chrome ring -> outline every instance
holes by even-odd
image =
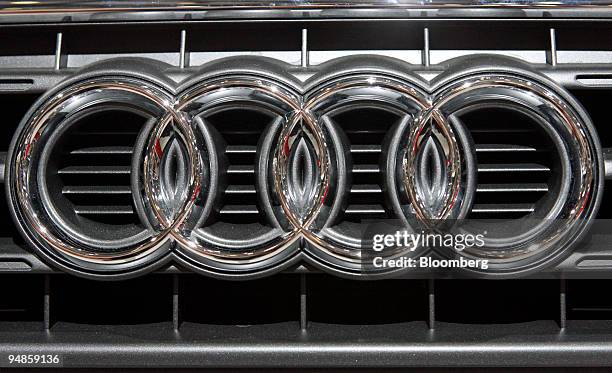
[[[177,116],[172,107],[172,97],[160,89],[146,82],[131,78],[115,77],[102,77],[75,84],[58,92],[33,114],[22,132],[23,136],[15,149],[15,193],[20,212],[34,235],[51,250],[51,254],[58,253],[82,265],[92,264],[117,265],[138,262],[163,247],[168,240],[168,233],[149,230],[140,234],[135,238],[139,241],[134,244],[126,244],[119,240],[108,242],[109,252],[101,252],[98,245],[94,246],[86,239],[80,239],[79,231],[64,223],[55,223],[59,216],[52,206],[37,205],[38,188],[45,190],[37,181],[36,168],[41,147],[46,145],[40,142],[57,127],[82,111],[98,106],[118,102],[111,96],[103,96],[110,92],[114,94],[125,95],[125,103],[143,110],[147,107]]]
[[[580,219],[590,201],[595,180],[594,169],[595,157],[585,124],[572,107],[554,91],[533,80],[509,74],[486,73],[458,80],[440,89],[436,95],[432,110],[438,111],[448,117],[470,106],[476,106],[488,100],[494,100],[498,106],[500,100],[506,100],[507,104],[532,113],[541,118],[541,122],[554,127],[550,130],[557,136],[564,135],[564,140],[557,141],[558,152],[565,155],[567,160],[562,163],[562,178],[568,180],[561,188],[554,203],[545,216],[533,221],[527,232],[511,238],[485,238],[485,246],[481,248],[472,247],[463,251],[460,255],[482,258],[501,263],[529,258],[537,254],[558,250],[554,246],[565,237],[572,235],[584,222]],[[574,164],[569,158],[569,153],[578,155]],[[572,147],[572,152],[568,151],[564,147]]]

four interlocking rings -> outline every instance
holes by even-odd
[[[469,211],[476,185],[474,152],[467,133],[456,113],[485,105],[513,105],[536,116],[557,141],[565,183],[560,186],[559,196],[539,225],[511,243],[499,239],[489,242],[493,250],[465,254],[484,257],[502,252],[516,252],[522,255],[554,243],[576,230],[576,223],[590,203],[596,176],[592,165],[596,162],[592,137],[583,119],[563,97],[539,82],[513,74],[488,72],[465,77],[443,85],[432,93],[415,83],[380,73],[362,73],[334,78],[302,94],[295,89],[265,76],[238,74],[203,80],[176,95],[141,78],[122,76],[100,76],[71,84],[47,97],[26,119],[13,150],[14,174],[11,186],[17,202],[16,210],[26,230],[47,254],[90,270],[113,271],[153,262],[171,250],[213,269],[218,264],[227,265],[230,271],[252,270],[262,263],[268,268],[298,251],[301,240],[305,240],[307,252],[339,267],[359,269],[363,246],[358,236],[353,244],[341,239],[333,226],[341,215],[348,182],[348,166],[341,131],[330,119],[328,114],[357,107],[379,107],[397,114],[400,119],[384,151],[383,174],[395,217],[414,230],[422,226],[435,229],[441,221],[464,218]],[[102,110],[106,107],[134,111],[148,118],[134,149],[131,187],[135,205],[146,230],[120,232],[112,239],[95,239],[95,232],[82,232],[77,221],[64,218],[44,180],[49,162],[46,146],[56,133],[92,110]],[[258,150],[256,173],[267,175],[257,186],[261,202],[269,205],[274,227],[255,243],[241,242],[239,250],[233,250],[202,228],[213,209],[220,189],[215,184],[224,171],[219,161],[219,151],[205,117],[223,106],[257,107],[278,117]],[[404,255],[406,251],[398,250],[386,255]],[[562,218],[564,225],[547,223]]]

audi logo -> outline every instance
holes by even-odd
[[[579,235],[599,189],[597,142],[590,128],[589,120],[560,87],[519,69],[494,71],[478,69],[428,83],[399,74],[361,69],[313,78],[313,84],[288,84],[270,72],[234,71],[193,77],[179,87],[138,74],[96,69],[71,79],[42,97],[22,122],[11,151],[8,190],[20,228],[40,254],[61,267],[102,276],[148,270],[173,260],[208,273],[234,275],[269,272],[303,259],[347,273],[368,274],[377,270],[363,264],[369,240],[365,229],[350,241],[333,228],[343,209],[350,176],[346,141],[329,115],[359,107],[376,107],[396,114],[400,119],[384,143],[384,189],[396,222],[406,230],[475,230],[473,222],[462,223],[472,207],[477,181],[475,150],[467,130],[458,118],[460,112],[486,106],[503,106],[535,117],[555,141],[562,179],[555,197],[530,228],[516,236],[488,238],[485,247],[463,251],[465,257],[490,259],[492,263],[520,262],[536,256],[545,257]],[[46,182],[53,160],[48,149],[82,117],[109,108],[134,112],[147,118],[132,152],[130,191],[143,229],[101,236],[82,228],[80,219],[72,219],[54,199],[53,187]],[[203,229],[218,200],[225,165],[220,157],[218,137],[206,121],[210,114],[229,107],[247,107],[267,112],[275,118],[256,148],[257,194],[272,225],[251,242],[243,239],[236,248]],[[415,250],[399,247],[384,252],[389,257],[415,255]]]

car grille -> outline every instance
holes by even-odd
[[[120,281],[101,281],[86,271],[75,276],[48,264],[22,237],[3,198],[0,231],[0,278],[4,283],[0,306],[0,356],[25,353],[59,354],[65,367],[349,367],[356,363],[363,367],[439,366],[609,366],[612,302],[606,294],[610,270],[610,241],[599,231],[556,266],[556,270],[531,279],[431,279],[427,273],[375,281],[355,281],[355,271],[309,254],[298,260],[289,254],[285,264],[238,281],[232,269],[217,270],[191,263],[193,258],[158,263],[144,271],[121,272]],[[253,61],[253,76],[269,58],[291,65],[291,78],[302,82],[330,66],[332,58],[373,54],[410,63],[413,74],[430,79],[445,71],[456,57],[476,58],[480,54],[508,56],[521,60],[568,91],[587,109],[604,148],[611,146],[607,112],[612,88],[612,43],[598,36],[612,31],[610,22],[587,23],[580,19],[487,20],[483,19],[351,19],[224,21],[121,22],[111,17],[100,22],[13,25],[0,27],[0,91],[4,114],[0,138],[4,158],[11,138],[35,101],[84,66],[121,57],[128,65],[146,57],[162,63],[162,77],[180,82],[194,75],[206,63],[226,63],[222,58],[239,56]],[[146,230],[131,196],[132,157],[140,129],[147,125],[144,116],[120,111],[93,117],[63,138],[55,156],[57,172],[53,182],[77,222],[91,221],[108,230],[99,234],[132,236]],[[459,116],[475,144],[478,180],[469,219],[514,221],[536,211],[559,183],[557,154],[547,133],[518,113],[488,108]],[[206,237],[220,237],[240,231],[240,238],[255,237],[277,223],[266,210],[257,176],[257,151],[274,120],[245,105],[205,117],[221,164],[218,188],[223,196],[213,202]],[[398,214],[386,196],[389,187],[383,174],[389,135],[399,127],[397,115],[386,109],[366,107],[329,115],[350,157],[350,183],[346,203],[337,217],[336,236],[349,241],[356,235],[351,229],[365,220],[377,222],[396,219]],[[608,219],[611,198],[604,196],[597,218]]]

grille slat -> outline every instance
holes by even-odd
[[[345,214],[371,215],[378,215],[385,214],[385,210],[383,206],[379,205],[350,205],[345,209]]]
[[[379,185],[373,184],[369,185],[365,184],[367,185],[353,185],[351,188],[351,193],[361,194],[374,193],[382,193],[382,189]]]
[[[81,166],[70,166],[57,170],[59,174],[96,175],[101,174],[131,174],[131,167],[126,165],[83,165]]]
[[[475,204],[473,208],[472,207],[472,212],[477,213],[529,213],[533,212],[535,208],[532,204]]]
[[[536,147],[513,144],[478,144],[474,147],[477,153],[492,152],[533,152],[537,151]]]
[[[366,144],[364,145],[352,145],[350,149],[351,153],[359,154],[360,153],[381,153],[381,145],[375,144]]]
[[[132,206],[116,206],[102,205],[100,206],[75,206],[75,213],[82,215],[120,215],[133,214],[134,212]]]
[[[87,186],[65,186],[61,189],[63,194],[131,194],[131,189],[129,186],[109,185],[100,186],[94,185]]]
[[[133,152],[133,148],[129,146],[107,146],[103,147],[91,147],[72,150],[70,153],[72,155],[80,155],[84,154],[89,155],[111,155],[122,154],[131,155]]]
[[[546,172],[551,171],[549,167],[539,164],[531,163],[521,164],[518,163],[514,164],[478,164],[478,172],[536,172]]]
[[[538,183],[516,184],[509,183],[507,184],[479,184],[476,191],[479,192],[546,192],[550,189],[546,183]]]
[[[220,211],[221,214],[229,215],[242,214],[258,214],[259,212],[257,206],[253,205],[225,205]]]
[[[97,136],[113,136],[130,137],[134,137],[138,135],[138,131],[122,130],[123,129],[117,130],[112,130],[101,129],[97,130],[78,131],[73,134],[76,136],[88,137]],[[126,123],[126,126],[129,126],[129,123]]]
[[[526,128],[516,127],[518,128],[510,127],[485,127],[481,128],[474,128],[469,131],[475,134],[500,134],[498,135],[505,134],[527,134],[535,132],[533,128]]]
[[[353,166],[352,172],[355,173],[379,173],[380,171],[380,167],[379,165],[365,164],[358,164]]]
[[[256,189],[254,185],[229,185],[225,190],[225,194],[254,194],[256,193]]]
[[[257,146],[245,145],[228,145],[225,150],[226,155],[227,154],[256,154],[257,150]]]
[[[228,167],[227,172],[229,174],[247,174],[252,175],[255,173],[255,169],[254,165],[232,165]]]

